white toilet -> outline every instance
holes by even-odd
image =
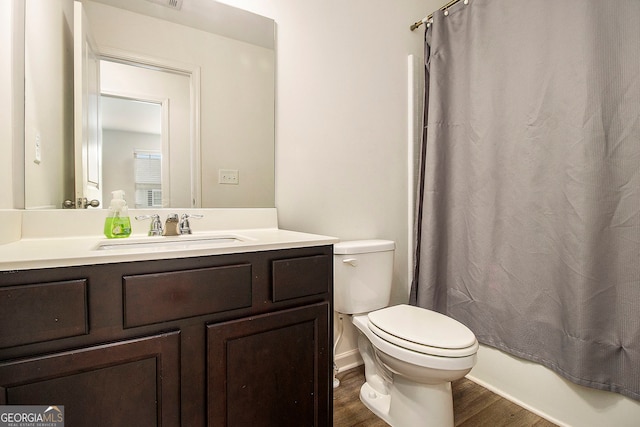
[[[395,427],[413,427],[424,426],[445,427],[454,426],[451,382],[466,375],[475,364],[478,343],[472,331],[458,321],[436,312],[408,305],[400,305],[388,307],[393,273],[394,242],[385,240],[362,240],[340,242],[334,246],[334,307],[337,312],[352,315],[352,322],[360,332],[358,346],[365,365],[366,381],[361,388],[360,397],[363,403],[380,418]]]

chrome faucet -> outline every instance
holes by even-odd
[[[147,236],[158,236],[163,235],[163,228],[158,214],[153,214],[151,215],[146,215],[136,216],[135,219],[138,220],[151,219],[150,228]]]
[[[135,219],[138,220],[151,219],[150,229],[148,233],[149,236],[176,236],[184,234],[192,234],[192,231],[190,227],[189,219],[199,219],[205,216],[201,214],[182,214],[179,219],[179,215],[174,213],[167,216],[164,227],[163,226],[160,220],[160,216],[156,214],[136,216]]]
[[[192,231],[190,227],[189,218],[198,219],[205,217],[201,214],[182,214],[179,224],[178,229],[179,227],[179,233],[182,234],[192,234]]]
[[[163,236],[176,236],[182,234],[180,230],[178,214],[169,214],[165,222],[165,226]]]

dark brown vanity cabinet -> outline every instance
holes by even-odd
[[[332,246],[322,246],[248,253],[21,271],[0,271],[0,405],[65,405],[66,426],[327,426],[332,424],[331,374],[332,360]]]
[[[207,329],[207,354],[209,407],[208,412],[209,425],[250,426],[329,426],[331,420],[318,397],[329,393],[326,369],[319,370],[325,363],[329,347],[325,331],[328,327],[328,302],[262,315],[254,318],[209,325]]]
[[[179,332],[173,332],[119,342],[38,356],[0,364],[1,396],[0,403],[14,405],[65,405],[65,426],[102,426],[106,427],[134,425],[139,426],[180,425]]]

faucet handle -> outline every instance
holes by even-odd
[[[189,214],[185,213],[181,215],[181,219],[190,219],[188,218],[200,219],[204,217],[204,214]]]
[[[149,215],[145,215],[137,216],[134,219],[139,220],[151,219],[150,228],[148,234],[150,236],[159,236],[163,234],[163,230],[159,215],[157,214],[153,214]]]
[[[204,215],[200,214],[182,214],[179,225],[180,234],[192,234],[192,231],[190,227],[189,219],[193,218],[194,219],[199,219],[204,217]]]

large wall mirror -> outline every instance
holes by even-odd
[[[81,198],[100,200],[100,207],[107,205],[110,191],[124,189],[131,207],[146,208],[170,207],[175,208],[274,207],[275,24],[273,20],[210,0],[25,0],[25,209],[62,208],[66,199],[79,208]],[[85,145],[77,144],[81,134]]]

